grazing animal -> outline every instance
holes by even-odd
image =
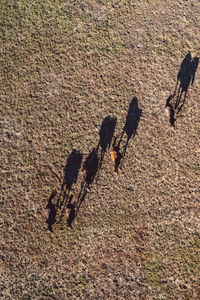
[[[170,116],[171,110],[169,106],[165,106],[165,113],[166,117],[170,118]]]
[[[111,157],[112,162],[113,161],[115,169],[114,167],[114,173],[117,177],[118,175],[118,169],[120,164],[121,158],[122,160],[122,155],[119,150],[119,144],[115,146],[116,138],[115,138],[113,143],[111,147],[110,153]]]
[[[165,115],[169,118],[170,124],[171,126],[175,128],[175,122],[176,120],[174,116],[175,116],[175,111],[171,103],[170,102],[173,97],[174,96],[169,96],[166,102],[165,109]]]
[[[115,151],[113,146],[112,145],[110,153],[111,155],[111,160],[113,161],[114,165],[117,157],[117,151]]]

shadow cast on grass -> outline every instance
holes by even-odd
[[[182,109],[186,101],[188,90],[190,85],[194,85],[193,84],[195,80],[195,77],[199,62],[199,58],[197,57],[192,58],[191,53],[192,52],[188,51],[180,66],[177,76],[177,79],[174,92],[172,95],[170,95],[166,101],[166,105],[165,106],[166,110],[166,114],[168,115],[170,123],[171,126],[175,127],[175,114],[178,115],[178,114]]]
[[[99,133],[99,141],[96,148],[93,148],[87,157],[83,165],[84,176],[81,185],[80,191],[77,198],[73,202],[73,195],[70,195],[72,187],[77,181],[82,162],[83,156],[80,152],[74,149],[70,154],[67,160],[64,172],[64,177],[60,192],[57,200],[57,204],[52,204],[52,200],[55,195],[51,196],[46,207],[50,209],[49,217],[47,221],[49,230],[52,231],[52,227],[56,220],[57,209],[61,209],[60,222],[67,208],[69,212],[67,222],[68,226],[72,228],[72,223],[76,217],[81,206],[90,188],[98,174],[103,162],[106,151],[110,148],[114,134],[115,129],[117,122],[117,118],[115,117],[107,116],[103,121]],[[116,137],[112,146],[117,151],[118,155],[115,161],[115,170],[117,171],[120,164],[121,160],[125,155],[130,138],[135,136],[140,119],[142,110],[138,108],[138,101],[136,97],[134,97],[129,106],[127,118],[118,143],[116,144]],[[121,155],[120,153],[120,145],[125,133],[126,135],[126,142]]]
[[[97,174],[99,167],[99,163],[98,150],[97,148],[93,148],[86,159],[83,166],[83,169],[85,173],[83,180],[81,184],[81,188],[78,196],[77,203],[77,207],[78,211],[87,194],[88,190],[89,188],[90,190],[91,185],[94,181],[95,177]]]
[[[46,206],[46,210],[47,208],[49,212],[48,219],[46,221],[47,225],[48,223],[48,228],[50,232],[53,232],[53,226],[56,221],[56,205],[52,203],[52,201],[57,194],[57,192],[55,189],[51,194],[48,200],[48,205]]]
[[[63,208],[66,207],[68,198],[72,187],[77,181],[78,177],[79,169],[80,171],[83,155],[77,150],[73,149],[68,158],[66,164],[64,171],[64,177],[60,193],[59,197],[58,198],[57,205],[60,209],[63,205]]]
[[[96,148],[94,147],[89,154],[86,159],[83,165],[83,169],[84,175],[81,185],[80,191],[78,196],[74,203],[67,207],[71,210],[70,211],[68,221],[68,226],[72,227],[72,223],[77,215],[80,208],[83,202],[95,179],[97,180],[100,168],[101,168],[104,158],[106,152],[110,147],[117,122],[117,118],[108,116],[103,120],[99,133],[100,138]]]
[[[115,172],[118,172],[118,169],[122,160],[125,156],[130,139],[134,137],[136,133],[140,120],[142,114],[142,110],[138,106],[138,101],[137,97],[134,97],[131,102],[129,106],[128,113],[127,115],[125,124],[118,142],[117,143],[117,138],[114,139],[114,142],[112,146],[113,150],[116,151],[115,170]],[[122,141],[124,137],[124,135],[126,136],[126,140],[121,152],[120,151],[120,146]]]
[[[187,97],[187,93],[190,85],[194,85],[193,84],[195,80],[195,77],[199,62],[199,58],[197,57],[192,58],[191,53],[192,52],[188,51],[180,66],[177,76],[177,80],[173,96],[174,97],[176,98],[175,106],[174,109],[177,109],[178,112],[180,112],[182,108],[185,103]]]
[[[81,188],[78,196],[76,200],[72,203],[72,200],[73,196],[70,196],[70,199],[67,205],[67,207],[69,210],[69,215],[67,220],[67,224],[71,229],[72,227],[72,223],[77,216],[78,212],[83,201],[84,201],[87,194],[88,190],[93,182],[98,171],[99,165],[98,151],[97,148],[93,148],[92,150],[87,157],[83,165],[83,170],[85,173],[84,177],[81,184]]]
[[[58,209],[62,210],[61,211],[60,218],[60,222],[61,220],[66,211],[66,208],[70,208],[70,210],[71,216],[69,213],[69,219],[72,219],[72,205],[71,203],[73,196],[69,196],[73,185],[77,182],[79,171],[80,170],[83,156],[78,150],[73,149],[71,153],[69,154],[64,171],[64,177],[59,195],[57,199],[57,203],[55,204],[51,203],[53,199],[57,194],[56,190],[53,191],[48,201],[48,204],[46,208],[49,210],[49,214],[48,218],[46,222],[48,224],[48,228],[52,233],[53,231],[53,225],[57,222],[56,217]]]
[[[190,51],[188,51],[188,52],[181,64],[179,71],[177,75],[177,82],[175,87],[174,96],[176,96],[175,110],[176,108],[178,112],[180,112],[186,100],[188,89],[190,85],[193,85],[195,79],[195,75],[198,67],[199,59],[200,58],[196,57],[192,59]]]
[[[115,117],[108,116],[103,120],[99,133],[100,138],[98,143],[97,150],[100,146],[101,149],[99,162],[99,166],[101,169],[102,164],[106,151],[110,148],[112,140],[117,122],[117,118]]]

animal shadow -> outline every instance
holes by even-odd
[[[197,57],[196,57],[192,59],[190,50],[188,52],[182,62],[179,71],[177,75],[177,80],[175,88],[173,97],[176,97],[175,108],[179,113],[185,103],[189,86],[194,84],[195,76],[198,66],[199,62],[199,58]]]
[[[111,154],[111,158],[114,164],[115,171],[115,175],[118,175],[118,170],[123,158],[124,158],[126,153],[127,147],[131,138],[135,136],[140,120],[142,114],[142,110],[138,106],[138,101],[137,97],[134,97],[129,105],[128,113],[127,115],[125,124],[122,130],[122,131],[121,135],[117,143],[117,141],[118,137],[114,137],[114,143],[113,141],[110,153]],[[126,135],[126,141],[121,152],[120,149],[121,143],[123,140],[124,135]]]
[[[51,194],[49,199],[48,200],[48,204],[45,208],[49,210],[49,215],[47,221],[46,219],[46,223],[48,224],[48,227],[49,231],[53,232],[53,226],[56,221],[56,205],[52,203],[53,198],[57,195],[57,191],[55,189]]]
[[[90,153],[86,159],[85,164],[84,162],[83,169],[84,169],[86,174],[85,177],[85,182],[88,187],[91,185],[94,180],[95,176],[97,173],[99,165],[99,161],[97,149],[93,148],[93,149]]]
[[[106,152],[109,148],[110,148],[116,125],[117,121],[117,118],[115,117],[108,116],[103,120],[99,133],[100,138],[98,143],[97,150],[100,146],[101,150],[99,163],[99,167],[100,169]]]
[[[81,185],[80,191],[76,201],[72,205],[71,203],[67,206],[70,211],[68,221],[68,226],[72,227],[71,226],[73,221],[77,215],[81,205],[85,198],[91,185],[98,176],[99,171],[102,165],[104,157],[106,152],[110,147],[115,129],[117,121],[116,117],[107,116],[103,121],[100,128],[99,133],[100,138],[98,144],[96,148],[94,147],[89,154],[86,159],[83,165],[83,169],[84,175]],[[99,148],[100,150],[100,156],[99,153]]]
[[[132,136],[134,138],[135,135],[137,130],[138,126],[142,113],[142,108],[141,110],[138,106],[138,101],[137,97],[134,97],[131,102],[129,106],[129,108],[125,124],[123,129],[122,132],[118,145],[119,146],[123,138],[124,134],[126,134],[126,138],[127,137],[125,145],[123,149],[122,156],[123,157],[125,156],[127,147],[129,142]]]
[[[64,169],[64,177],[60,193],[57,203],[57,207],[63,210],[63,213],[62,213],[60,218],[62,218],[62,216],[68,203],[70,192],[72,188],[73,185],[77,182],[79,171],[80,170],[83,156],[78,150],[73,149],[69,156],[67,160],[66,165]]]
[[[87,194],[88,190],[93,182],[98,172],[99,166],[98,148],[93,148],[91,152],[89,154],[84,163],[83,168],[85,175],[81,184],[81,188],[80,192],[78,196],[77,204],[77,208],[79,209]]]

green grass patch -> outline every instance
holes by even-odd
[[[177,279],[183,281],[187,281],[191,282],[195,281],[199,282],[200,278],[199,274],[200,266],[200,235],[197,233],[191,235],[188,244],[180,244],[178,239],[176,243],[169,247],[166,239],[166,247],[164,248],[162,242],[162,249],[159,250],[159,243],[157,246],[158,250],[154,250],[149,252],[149,257],[146,264],[144,271],[144,275],[145,281],[150,286],[157,291],[169,296],[172,291],[169,286],[168,280],[171,278]]]

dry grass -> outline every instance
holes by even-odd
[[[180,65],[189,49],[193,57],[199,56],[200,5],[199,0],[168,2],[162,0],[150,1],[91,1],[87,0],[82,2],[57,0],[33,1],[10,1],[2,0],[0,4],[0,33],[1,47],[0,51],[1,148],[1,178],[2,188],[0,202],[1,209],[0,230],[1,237],[0,296],[4,299],[200,299],[200,277],[199,178],[199,132],[200,74],[198,68],[194,84],[189,87],[186,102],[176,121],[176,129],[171,128],[165,114],[166,100],[174,91]],[[118,118],[114,136],[120,135],[124,127],[129,105],[133,97],[137,97],[142,114],[135,137],[130,140],[117,177],[113,175],[113,163],[107,150],[97,180],[93,182],[70,229],[66,225],[66,219],[54,225],[54,233],[48,231],[46,222],[48,215],[46,208],[50,194],[54,188],[61,189],[66,161],[72,150],[77,149],[83,156],[83,162],[99,141],[99,130],[105,117],[110,116]],[[85,172],[80,170],[77,182],[72,187],[71,194],[77,199]],[[121,147],[126,143],[124,137]]]

